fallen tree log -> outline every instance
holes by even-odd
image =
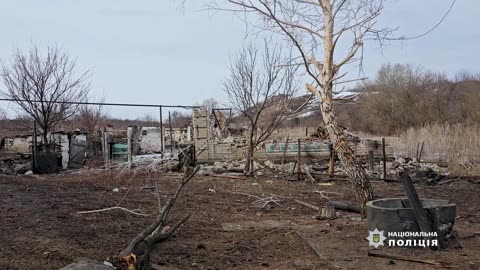
[[[360,213],[360,205],[351,203],[334,201],[330,201],[326,204],[335,207],[335,209],[347,211],[349,212]]]

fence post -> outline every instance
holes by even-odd
[[[169,125],[170,141],[170,152],[171,152],[170,156],[173,157],[173,137],[172,126],[171,117],[171,113],[169,110]]]
[[[297,141],[297,179],[300,180],[302,179],[301,160],[301,141],[299,138]]]
[[[383,173],[382,177],[384,180],[387,176],[386,167],[386,156],[385,143],[386,145],[385,140],[385,138],[382,138],[382,152],[383,168]]]
[[[333,144],[330,149],[330,156],[328,172],[329,176],[333,176],[334,174],[334,165],[335,151],[333,147]]]
[[[369,167],[373,174],[374,170],[374,154],[373,150],[369,150],[368,153],[368,157]]]
[[[161,142],[160,146],[161,150],[161,158],[163,158],[164,148],[164,138],[163,125],[163,121],[162,110],[163,112],[162,106],[159,107],[160,127],[160,138]]]
[[[282,159],[281,160],[281,164],[284,164],[285,160],[285,157],[289,142],[289,135],[287,135],[287,137],[285,145],[283,151]]]
[[[32,171],[35,172],[36,172],[37,168],[37,131],[36,120],[34,120],[33,127],[33,135],[32,142],[33,146],[32,151],[33,149],[32,164]]]
[[[127,129],[127,159],[129,168],[131,167],[132,161],[132,129],[133,129],[130,125]]]

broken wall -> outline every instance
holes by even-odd
[[[196,158],[200,162],[208,162],[226,160],[242,159],[244,157],[236,144],[227,140],[222,140],[215,136],[212,127],[209,114],[206,110],[194,109],[192,114],[193,118],[192,123],[193,127],[194,141],[198,157]]]

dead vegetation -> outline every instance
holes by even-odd
[[[458,206],[456,226],[463,249],[452,248],[440,252],[425,249],[391,248],[380,251],[395,256],[389,259],[369,257],[366,238],[368,230],[357,214],[337,210],[337,219],[321,220],[313,219],[319,211],[297,204],[296,199],[322,208],[329,201],[314,191],[318,190],[331,199],[342,199],[334,193],[342,194],[348,202],[355,199],[347,181],[312,182],[308,181],[294,182],[263,176],[255,180],[245,180],[196,176],[183,190],[170,214],[166,225],[171,227],[190,213],[190,218],[172,237],[153,250],[150,258],[154,267],[158,269],[216,269],[339,269],[384,269],[394,262],[396,269],[438,269],[418,262],[401,261],[402,256],[412,259],[434,261],[442,265],[464,269],[480,266],[478,243],[480,218],[477,213],[479,185],[461,179],[450,186],[435,186],[417,185],[417,191],[426,197],[443,198],[455,201]],[[158,215],[158,193],[163,203],[173,196],[184,175],[173,174],[154,174],[116,179],[97,175],[35,176],[0,177],[0,195],[3,199],[0,223],[2,228],[0,265],[6,269],[58,269],[75,261],[81,256],[101,261],[113,259],[138,233],[152,224],[152,218]],[[403,195],[401,183],[371,182],[379,197],[394,197]],[[77,212],[114,206],[121,201],[120,206],[130,209],[140,209],[151,216],[147,217],[134,215],[124,211],[116,210],[93,214],[77,214]],[[260,208],[254,203],[258,198],[248,196],[243,193],[263,198],[274,196],[281,200],[278,204],[270,203],[268,207]],[[117,187],[120,192],[111,192]]]

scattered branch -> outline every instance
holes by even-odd
[[[96,213],[108,211],[113,210],[122,210],[130,213],[135,215],[142,216],[150,216],[147,214],[141,213],[139,209],[130,210],[126,208],[117,206],[113,206],[115,207],[110,207],[101,209],[85,211],[80,211],[76,213],[79,214],[83,214]]]

